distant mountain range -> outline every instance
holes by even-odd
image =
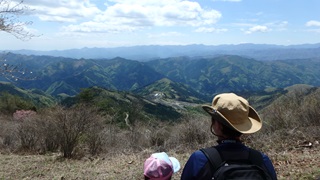
[[[16,86],[26,89],[35,89],[40,90],[50,95],[55,96],[65,95],[70,96],[78,94],[82,88],[86,88],[96,86],[111,90],[132,92],[143,96],[154,95],[157,93],[162,93],[167,97],[178,100],[190,102],[197,102],[210,99],[216,93],[233,91],[234,92],[243,93],[264,91],[270,89],[284,88],[296,84],[306,84],[314,86],[320,86],[320,58],[293,59],[289,60],[261,61],[245,57],[233,55],[224,55],[213,57],[200,57],[196,58],[184,57],[175,57],[142,62],[120,58],[116,58],[108,60],[104,59],[76,59],[60,57],[44,56],[33,56],[21,55],[9,53],[5,55],[8,64],[23,64],[32,72],[34,77],[30,79],[20,79],[14,83]]]
[[[193,58],[204,57],[213,57],[223,55],[237,55],[264,61],[293,59],[318,58],[320,57],[320,43],[316,44],[307,44],[283,46],[281,45],[253,44],[223,45],[187,45],[183,46],[173,45],[168,45],[160,46],[162,45],[139,46],[126,47],[106,48],[87,48],[63,50],[44,51],[24,50],[17,50],[13,51],[7,50],[4,52],[9,52],[26,55],[42,55],[59,57],[74,58],[79,59],[83,58],[88,59],[112,59],[118,57],[132,60],[143,61],[147,61],[162,58],[185,56]]]
[[[5,68],[4,63],[18,69],[10,69],[14,71],[21,68],[25,70],[20,75],[18,79],[5,69],[1,69],[0,81],[11,81],[11,84],[0,82],[0,101],[7,102],[7,106],[0,107],[10,112],[17,108],[34,107],[46,107],[58,104],[68,106],[85,102],[115,116],[118,122],[122,124],[126,112],[132,115],[136,114],[137,119],[146,120],[155,117],[156,119],[167,120],[177,119],[186,111],[200,111],[199,104],[210,102],[215,94],[225,92],[234,92],[247,98],[258,109],[262,109],[287,92],[287,87],[306,87],[311,88],[320,86],[320,57],[308,58],[297,58],[286,60],[263,61],[239,55],[224,55],[189,57],[185,56],[162,58],[145,61],[132,60],[119,57],[108,59],[104,58],[98,59],[73,58],[38,55],[25,55],[10,53],[5,53],[0,56],[3,63],[0,67]],[[15,101],[15,105],[9,103],[8,99],[16,99],[15,95],[23,98]]]

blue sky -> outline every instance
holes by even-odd
[[[246,43],[287,45],[311,43],[320,43],[320,0],[200,0],[196,1],[190,0],[79,0],[24,0],[24,4],[33,9],[26,15],[19,17],[21,21],[32,21],[33,24],[26,26],[25,30],[31,32],[37,36],[27,41],[21,41],[8,33],[0,31],[0,50],[16,50],[21,49],[44,50],[58,50],[89,47],[113,47],[143,45],[177,45],[198,44],[213,45]]]

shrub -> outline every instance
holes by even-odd
[[[311,93],[307,96],[304,97],[302,101],[302,106],[300,107],[302,110],[302,112],[299,117],[300,117],[300,121],[302,121],[305,126],[318,126],[320,123],[320,118],[319,120],[320,114],[320,110],[319,112],[320,106],[320,89],[317,89]]]
[[[60,107],[56,108],[55,121],[60,139],[59,143],[64,157],[67,158],[72,158],[75,148],[79,145],[80,139],[84,137],[88,133],[92,133],[87,131],[94,126],[93,124],[97,123],[100,118],[96,109],[91,108],[84,105],[80,105],[75,107],[74,107],[67,110]]]
[[[94,122],[89,123],[89,125],[87,129],[86,137],[86,141],[88,145],[90,154],[92,155],[96,155],[100,152],[102,151],[103,141],[104,141],[103,136],[104,129],[105,129],[102,118],[96,118],[94,121]]]
[[[320,90],[318,89],[316,90],[312,89],[308,91],[296,90],[292,91],[280,97],[276,100],[270,105],[261,111],[261,116],[264,120],[267,127],[269,131],[273,131],[281,129],[293,129],[299,127],[304,127],[316,125],[319,125],[320,120],[319,119],[320,98]]]
[[[160,127],[158,128],[153,128],[150,132],[150,145],[153,146],[160,147],[165,145],[166,141],[170,138],[170,134],[172,130],[171,130],[167,127]]]
[[[18,127],[17,129],[18,125],[16,122],[12,121],[12,118],[8,116],[4,115],[0,115],[0,125],[1,123],[0,130],[0,148],[2,148],[9,151],[13,151],[17,149],[19,146]]]
[[[41,121],[38,121],[38,127],[41,127],[41,145],[42,145],[41,149],[43,153],[44,153],[48,151],[50,152],[54,152],[58,150],[60,145],[59,144],[60,136],[57,124],[55,118],[52,116],[53,112],[49,110],[48,110],[41,112],[40,117]]]
[[[215,137],[211,135],[210,128],[211,123],[210,121],[210,117],[206,116],[201,116],[198,114],[194,116],[188,115],[181,119],[179,123],[175,125],[174,130],[171,135],[169,145],[170,143],[170,147],[174,148],[178,146],[185,148],[197,149],[199,146],[206,146],[210,144]]]
[[[21,123],[19,127],[18,134],[19,137],[22,150],[26,150],[31,151],[37,150],[39,147],[40,140],[41,136],[41,128],[38,127],[38,120],[35,118],[30,118],[26,119],[22,122]]]

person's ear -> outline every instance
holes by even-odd
[[[220,130],[222,127],[221,123],[219,121],[215,121],[215,125],[218,127],[216,128]]]
[[[222,123],[218,121],[216,121],[215,124],[216,128],[219,132],[219,133],[223,132],[223,127],[224,127]]]

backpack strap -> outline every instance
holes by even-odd
[[[258,151],[254,149],[249,148],[249,159],[251,162],[252,163],[264,169],[263,164],[263,158],[262,154]]]
[[[199,150],[202,151],[207,158],[210,163],[211,166],[214,171],[211,172],[215,172],[225,160],[223,158],[217,149],[218,148],[212,147],[208,147],[210,148],[204,148]],[[263,166],[263,159],[262,155],[259,151],[249,148],[249,155],[247,159],[248,160],[253,164],[263,169],[265,169]]]
[[[214,147],[210,147],[208,148],[204,148],[199,150],[202,151],[209,161],[209,162],[211,166],[214,171],[211,172],[215,172],[223,162],[222,158],[218,150]]]

